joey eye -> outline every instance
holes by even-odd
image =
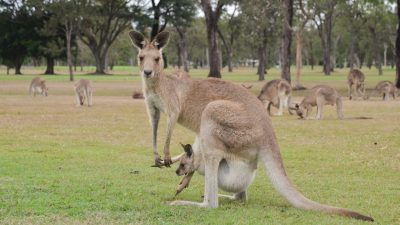
[[[156,57],[155,59],[156,63],[158,63],[160,59],[160,57]]]

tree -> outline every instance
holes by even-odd
[[[247,48],[252,47],[256,53],[259,62],[257,72],[259,81],[265,80],[266,65],[268,60],[266,55],[267,50],[268,42],[270,42],[269,47],[271,48],[268,50],[272,51],[275,44],[274,38],[275,40],[279,32],[279,27],[277,26],[279,19],[279,5],[277,1],[273,0],[255,0],[253,1],[245,1],[241,2],[242,19],[247,26],[244,26],[245,32],[245,36]]]
[[[299,2],[298,6],[299,6],[297,11],[299,15],[295,17],[299,18],[297,22],[297,25],[291,30],[293,30],[295,34],[296,46],[296,77],[294,89],[305,89],[305,87],[301,85],[300,79],[301,75],[302,63],[303,38],[303,33],[306,25],[312,17],[313,16],[311,11],[305,6],[304,5],[302,0],[297,1]],[[309,59],[312,66],[313,68],[313,60],[314,62],[312,51],[312,40],[310,40],[310,59]]]
[[[0,57],[7,66],[7,68],[14,67],[16,76],[21,74],[21,68],[24,61],[30,54],[34,53],[36,49],[40,46],[40,37],[36,30],[36,27],[41,27],[42,22],[35,14],[30,7],[23,2],[13,2],[9,3],[1,0],[0,5],[0,31],[2,35],[0,35]]]
[[[208,49],[209,61],[209,65],[210,69],[209,72],[208,77],[212,77],[221,78],[220,68],[220,64],[219,51],[217,41],[218,26],[218,22],[221,16],[223,8],[225,4],[225,1],[219,0],[216,4],[215,10],[213,8],[210,0],[201,0],[201,6],[205,16],[207,32]]]
[[[227,58],[228,72],[232,72],[233,70],[232,60],[233,58],[233,52],[235,47],[234,45],[237,39],[239,38],[241,29],[243,24],[241,18],[242,17],[238,14],[238,10],[239,6],[236,2],[236,4],[234,4],[234,9],[231,14],[226,13],[226,16],[223,15],[222,21],[224,22],[225,26],[224,32],[223,33],[220,25],[218,28],[218,34],[225,48],[228,57]]]
[[[281,77],[282,79],[286,79],[290,84],[291,80],[291,76],[290,72],[291,60],[290,58],[291,54],[292,30],[293,12],[293,0],[284,0],[283,3],[283,13],[282,34],[281,51],[282,51],[281,55],[282,59],[281,68],[282,68],[281,73]]]
[[[334,24],[335,19],[337,15],[335,8],[338,3],[338,0],[315,0],[310,2],[310,8],[313,8],[315,11],[315,15],[313,19],[317,27],[319,35],[321,39],[323,50],[323,63],[324,61],[323,71],[325,75],[330,75],[332,70],[331,61],[332,39],[332,32]]]
[[[81,15],[82,19],[79,28],[79,36],[81,41],[90,48],[96,62],[96,74],[106,74],[106,59],[109,48],[119,35],[126,29],[131,26],[131,20],[137,16],[140,10],[135,5],[129,6],[127,1],[121,0],[98,0],[94,3],[91,1],[80,1],[79,8],[84,10]]]

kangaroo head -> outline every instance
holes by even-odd
[[[290,106],[289,109],[290,110],[294,110],[298,116],[302,119],[303,119],[305,115],[304,115],[306,110],[307,110],[306,106],[303,104],[302,103],[298,104],[296,103],[294,107]]]
[[[142,34],[136,31],[130,31],[129,34],[130,37],[134,46],[138,48],[139,52],[138,53],[138,63],[140,70],[141,76],[145,79],[150,79],[160,75],[162,71],[164,66],[162,56],[162,49],[167,45],[169,38],[169,32],[164,31],[159,33],[152,41],[147,40]]]
[[[194,168],[193,154],[193,150],[191,145],[190,144],[186,144],[186,145],[181,144],[185,152],[180,158],[180,162],[179,166],[176,171],[176,174],[179,176],[186,175],[196,170]]]

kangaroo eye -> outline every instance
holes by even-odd
[[[145,59],[143,58],[145,57],[141,56],[139,57],[140,61],[143,61]]]
[[[160,57],[157,57],[156,59],[155,57],[155,61],[158,63],[160,59]]]

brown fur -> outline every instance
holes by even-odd
[[[252,85],[251,85],[241,84],[241,86],[247,89],[250,89],[254,86]]]
[[[307,119],[309,115],[312,110],[312,107],[317,106],[317,113],[315,119],[322,119],[322,109],[324,105],[332,105],[332,106],[336,105],[337,109],[337,113],[339,120],[344,118],[342,110],[342,101],[340,96],[338,92],[333,88],[329,86],[325,85],[317,85],[310,90],[311,92],[304,98],[300,104],[296,104],[295,110],[298,116],[302,117]]]
[[[279,193],[294,206],[298,208],[316,210],[341,215],[350,216],[351,211],[320,204],[306,198],[294,188],[286,174],[279,149],[270,119],[267,115],[263,114],[264,108],[260,101],[246,89],[233,83],[217,79],[194,80],[190,79],[180,79],[174,76],[168,76],[163,73],[163,63],[161,55],[161,51],[168,41],[169,34],[165,32],[159,33],[152,42],[147,41],[142,34],[131,30],[130,36],[134,45],[139,48],[138,56],[146,104],[153,130],[153,150],[156,160],[156,165],[169,165],[175,160],[171,159],[169,148],[172,132],[176,122],[197,133],[196,143],[193,154],[194,164],[198,166],[197,171],[203,171],[205,175],[205,194],[203,203],[183,201],[175,201],[169,204],[176,205],[194,205],[213,208],[218,207],[218,187],[236,193],[240,196],[245,196],[247,187],[251,184],[259,161],[264,163],[272,182]],[[164,149],[164,163],[160,159],[157,149],[157,130],[161,111],[167,115],[167,131]],[[359,216],[365,220],[373,220],[372,218],[356,213],[353,217]],[[242,178],[237,180],[237,175]]]
[[[371,92],[368,96],[367,94],[364,99],[368,99],[372,96],[377,95],[383,95],[383,99],[384,101],[388,101],[390,98],[391,95],[394,100],[396,98],[397,90],[397,89],[394,84],[390,81],[380,81],[376,86]]]
[[[48,89],[46,85],[46,81],[43,79],[39,77],[36,77],[31,80],[31,81],[29,89],[29,94],[35,96],[36,96],[37,93],[39,93],[44,96],[48,96]]]
[[[174,71],[173,70],[172,75],[178,76],[176,77],[180,78],[190,78],[190,76],[186,71],[179,69],[178,69]]]
[[[86,102],[88,107],[91,106],[92,106],[92,95],[93,89],[90,81],[86,79],[81,79],[74,85],[74,89],[76,96],[76,106],[80,106],[84,105],[85,100]]]
[[[353,100],[352,90],[353,84],[355,87],[355,91],[358,97],[359,96],[364,96],[365,92],[364,82],[365,80],[365,76],[361,71],[357,69],[354,69],[350,71],[348,75],[348,93],[350,101],[352,98]]]
[[[292,90],[291,86],[286,80],[282,79],[275,79],[277,80],[272,80],[266,83],[261,90],[260,94],[259,94],[258,98],[267,108],[269,115],[271,115],[271,106],[273,106],[279,109],[277,114],[275,115],[282,115],[283,113],[283,108],[288,108],[290,114],[292,114],[289,108],[291,97]]]

